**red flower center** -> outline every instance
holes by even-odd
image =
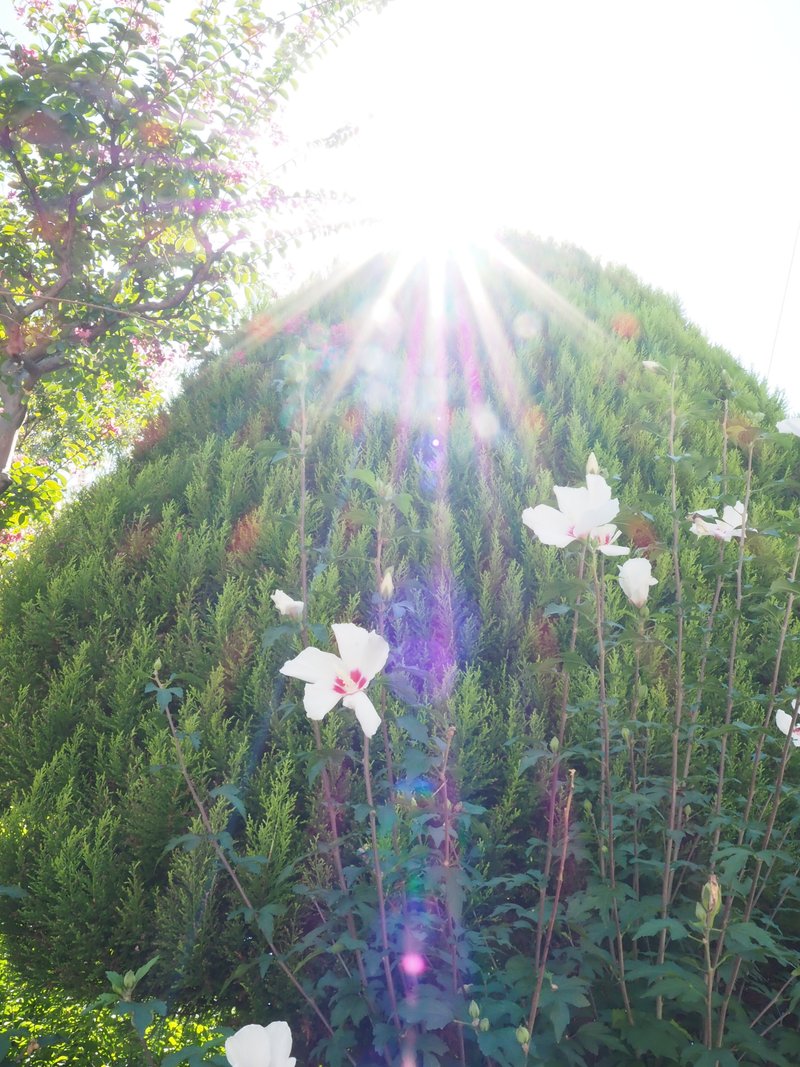
[[[349,674],[349,678],[346,680],[338,676],[334,678],[333,691],[341,695],[350,695],[359,691],[365,687],[367,683],[366,677],[357,669],[352,669]]]

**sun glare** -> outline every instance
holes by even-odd
[[[385,247],[396,249],[404,254],[421,258],[461,258],[470,246],[485,244],[491,238],[494,227],[485,201],[477,190],[473,189],[454,171],[440,164],[426,182],[421,183],[417,175],[401,185],[390,202],[383,205],[382,216],[376,220],[376,228]]]

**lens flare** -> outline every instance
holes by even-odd
[[[401,958],[400,965],[406,975],[413,978],[418,978],[426,971],[426,963],[424,958],[419,952],[407,952]]]

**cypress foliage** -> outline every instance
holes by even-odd
[[[377,485],[401,500],[382,529],[396,590],[385,622],[391,649],[387,716],[397,759],[411,778],[414,741],[401,723],[413,718],[417,732],[454,727],[452,776],[460,802],[482,807],[470,858],[487,879],[522,871],[530,841],[545,838],[545,771],[520,767],[523,753],[542,750],[556,730],[563,683],[559,664],[571,664],[570,735],[577,773],[576,806],[597,804],[595,635],[584,626],[569,657],[575,584],[565,583],[563,558],[530,536],[519,518],[526,505],[552,501],[552,486],[582,483],[587,454],[594,449],[621,500],[625,542],[648,552],[663,604],[675,595],[668,538],[673,521],[667,488],[675,468],[681,516],[741,495],[752,425],[772,427],[782,414],[779,402],[684,320],[677,304],[618,268],[602,269],[582,252],[512,235],[504,257],[483,256],[466,280],[451,270],[439,295],[421,268],[392,293],[392,312],[379,317],[392,264],[378,260],[312,308],[308,319],[201,371],[118,470],[87,488],[2,580],[0,595],[0,806],[0,882],[24,887],[22,899],[0,899],[0,921],[15,967],[40,981],[56,979],[79,994],[93,991],[105,970],[135,968],[158,952],[152,985],[184,1003],[206,1003],[220,996],[246,1010],[291,1011],[295,996],[275,969],[259,974],[259,949],[202,829],[159,708],[144,691],[157,659],[179,676],[186,693],[178,714],[184,754],[217,833],[228,833],[241,854],[263,857],[241,874],[252,898],[275,907],[274,942],[285,950],[307,931],[311,890],[332,880],[310,732],[294,687],[278,670],[297,649],[296,631],[281,624],[270,598],[277,587],[299,597],[298,475],[295,461],[297,402],[290,361],[301,348],[312,365],[307,540],[313,622],[375,624],[374,561]],[[714,793],[719,741],[712,728],[725,706],[734,554],[716,556],[716,543],[686,540],[680,552],[688,603],[684,644],[697,662],[719,573],[726,584],[697,717],[705,762],[681,803]],[[669,757],[674,616],[655,616],[656,638],[642,651],[648,681],[634,692],[632,645],[609,650],[608,684],[620,722],[637,701],[637,750],[648,775],[664,774]],[[761,721],[783,604],[779,588],[739,627],[734,686],[743,732],[730,740],[724,810],[735,811],[753,763],[749,733]],[[755,493],[748,522],[762,532],[748,539],[748,582],[768,589],[788,568],[789,550],[769,529],[796,506],[796,484],[788,444],[764,439],[753,454]],[[642,370],[643,358],[675,366],[679,461],[667,453],[670,379]],[[565,875],[575,891],[570,921],[584,922],[578,890],[592,880],[583,846],[578,845]],[[322,723],[325,746],[347,750],[353,717],[337,712]],[[352,759],[342,760],[332,779],[338,797],[359,797]],[[792,680],[800,667],[794,620],[782,672]],[[475,921],[494,922],[486,893],[465,904]],[[624,617],[623,592],[608,582],[609,617]],[[626,748],[613,751],[614,778],[627,775]],[[703,882],[700,862],[684,872],[690,885]],[[602,972],[600,950],[580,965]],[[535,899],[531,886],[518,889],[521,904]],[[647,870],[653,900],[659,872]],[[620,819],[636,816],[636,797]]]

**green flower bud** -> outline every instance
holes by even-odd
[[[626,745],[630,745],[632,735],[630,729],[624,726],[621,730],[621,735]]]
[[[472,1000],[469,1005],[468,1009],[469,1015],[471,1019],[475,1019],[479,1018],[480,1014],[480,1009],[476,1001]]]
[[[379,589],[379,594],[382,600],[387,601],[391,600],[394,594],[393,568],[389,567],[383,575]]]
[[[481,1032],[487,1032],[490,1028],[490,1023],[487,1017],[480,1020],[480,1028],[479,1026]]]
[[[704,885],[701,896],[702,905],[705,915],[705,920],[709,926],[713,925],[713,922],[721,907],[721,893],[718,881],[715,875],[711,874],[707,883]]]
[[[593,810],[592,804],[589,799],[585,799],[583,803],[584,812],[587,817],[591,817]]]
[[[517,1040],[521,1046],[525,1046],[530,1041],[530,1034],[528,1029],[523,1024],[516,1029],[515,1034]]]
[[[551,740],[549,746],[550,749],[553,754],[557,754],[559,750],[559,743],[558,738],[554,736]]]

